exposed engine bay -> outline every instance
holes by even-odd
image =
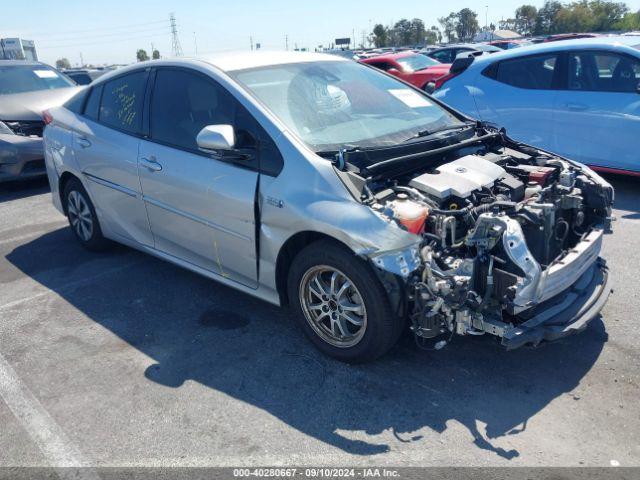
[[[372,257],[373,264],[384,271],[393,271],[403,281],[400,301],[418,343],[439,349],[455,335],[481,335],[487,333],[500,337],[509,349],[528,343],[536,344],[550,336],[538,335],[519,341],[516,337],[525,333],[527,325],[553,321],[554,307],[558,315],[567,296],[558,295],[573,286],[593,282],[597,264],[603,235],[610,228],[613,188],[586,167],[512,141],[498,133],[482,131],[490,139],[462,149],[448,148],[424,167],[394,168],[383,172],[365,168],[348,174],[353,178],[362,177],[361,200],[381,217],[420,238],[411,258],[401,255],[394,258]]]

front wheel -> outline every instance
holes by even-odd
[[[372,360],[386,353],[396,341],[402,320],[393,315],[385,289],[370,266],[347,249],[332,241],[318,241],[307,247],[294,258],[289,274],[288,285],[289,300],[294,310],[298,324],[309,338],[322,352],[339,360],[350,362],[363,362]]]

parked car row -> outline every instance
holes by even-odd
[[[393,53],[374,56],[360,60],[361,63],[374,67],[397,77],[421,89],[425,89],[428,83],[432,82],[445,75],[450,71],[450,64],[444,64],[428,56],[418,53],[407,51],[408,52]]]
[[[601,170],[622,173],[640,174],[640,156],[635,145],[640,137],[640,39],[633,36],[587,38],[576,40],[541,43],[537,45],[487,56],[473,57],[456,60],[450,74],[436,81],[435,97],[474,118],[498,124],[505,127],[510,137],[573,159]]]
[[[42,113],[45,109],[62,104],[80,89],[71,80],[53,68],[41,63],[16,60],[0,60],[0,182],[11,180],[37,177],[45,175],[45,169],[42,142],[42,136],[44,125]]]

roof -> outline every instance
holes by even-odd
[[[492,32],[491,31],[493,38],[498,39],[516,39],[522,37],[522,35],[516,32],[509,30],[496,30]]]
[[[0,66],[14,66],[18,65],[23,66],[34,66],[38,65],[48,67],[50,66],[43,63],[35,61],[23,60],[0,60]]]
[[[515,49],[511,49],[489,55],[477,57],[474,61],[474,65],[479,65],[498,60],[523,56],[531,54],[575,50],[580,50],[586,48],[593,48],[607,50],[614,50],[623,49],[628,52],[631,46],[640,45],[640,39],[636,37],[613,36],[609,37],[602,37],[564,40],[553,42],[540,43],[522,47]],[[640,54],[637,50],[636,53]]]
[[[192,59],[206,62],[224,71],[230,71],[274,65],[282,64],[325,61],[350,61],[339,56],[319,53],[282,51],[255,51],[251,52],[239,52],[197,57]]]

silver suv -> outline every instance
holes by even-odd
[[[455,335],[496,335],[507,348],[550,340],[583,328],[601,309],[609,293],[608,272],[599,254],[604,232],[608,229],[613,193],[611,186],[585,166],[510,140],[502,130],[468,119],[407,84],[375,69],[333,56],[284,52],[228,55],[214,58],[162,60],[138,64],[105,75],[62,107],[48,111],[45,133],[46,163],[55,206],[67,216],[78,242],[90,249],[102,249],[111,240],[126,244],[278,305],[290,305],[301,328],[322,352],[344,361],[368,361],[385,353],[407,327],[421,347],[441,348]]]

